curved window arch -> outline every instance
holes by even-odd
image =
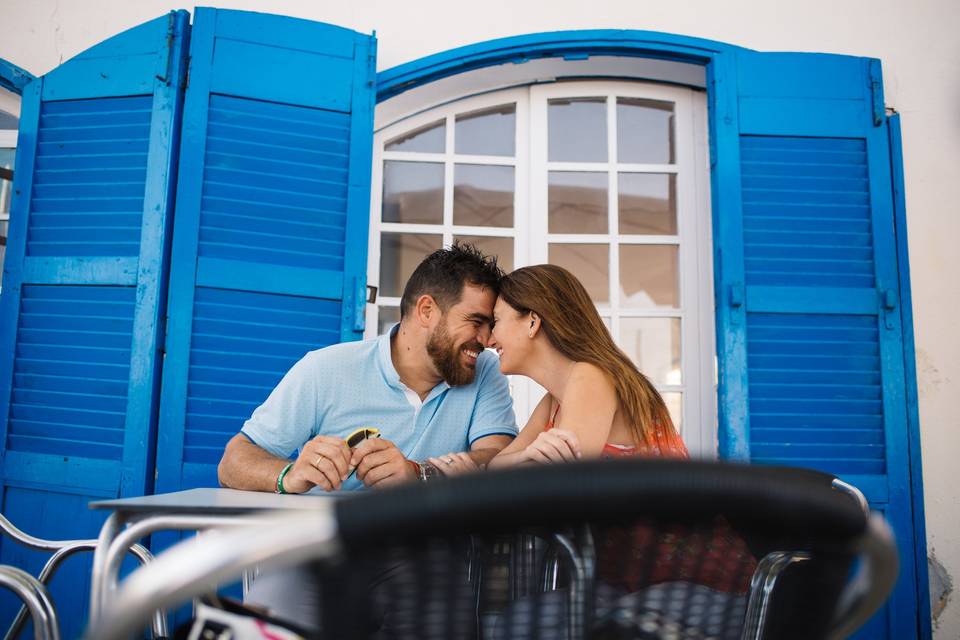
[[[399,298],[406,279],[425,254],[461,238],[497,255],[505,270],[548,261],[568,268],[584,282],[617,342],[658,386],[693,452],[715,456],[716,438],[712,288],[705,99],[697,88],[639,81],[596,79],[533,84],[486,92],[422,109],[406,116],[384,108],[395,119],[375,132],[368,281],[379,289],[377,306],[368,310],[367,337],[383,332],[399,319]],[[523,425],[544,390],[526,379],[510,379],[518,419]]]

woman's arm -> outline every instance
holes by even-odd
[[[544,430],[549,419],[551,400],[550,394],[546,393],[538,404],[525,426],[511,443],[501,451],[488,463],[487,468],[492,469],[513,466],[527,460],[524,452],[527,448]]]
[[[556,425],[557,430],[573,433],[579,442],[583,458],[595,458],[600,456],[605,445],[608,441],[619,402],[614,385],[607,374],[600,368],[594,365],[580,362],[574,366],[564,392],[563,402]]]

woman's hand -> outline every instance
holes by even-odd
[[[458,453],[451,453],[438,457],[432,457],[427,460],[432,464],[445,476],[450,476],[479,471],[481,469],[467,452],[460,452]]]
[[[544,463],[573,462],[582,456],[578,437],[571,431],[555,428],[540,433],[534,441],[523,451],[525,461]]]

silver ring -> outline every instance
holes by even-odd
[[[447,459],[443,459],[443,462],[448,465],[452,464],[453,462],[454,461],[450,458],[445,458]]]

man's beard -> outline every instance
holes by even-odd
[[[475,376],[475,368],[463,364],[461,360],[462,349],[466,348],[479,354],[484,348],[479,344],[456,346],[446,329],[445,325],[442,321],[429,337],[426,347],[428,353],[443,380],[452,387],[463,386],[471,383]]]

